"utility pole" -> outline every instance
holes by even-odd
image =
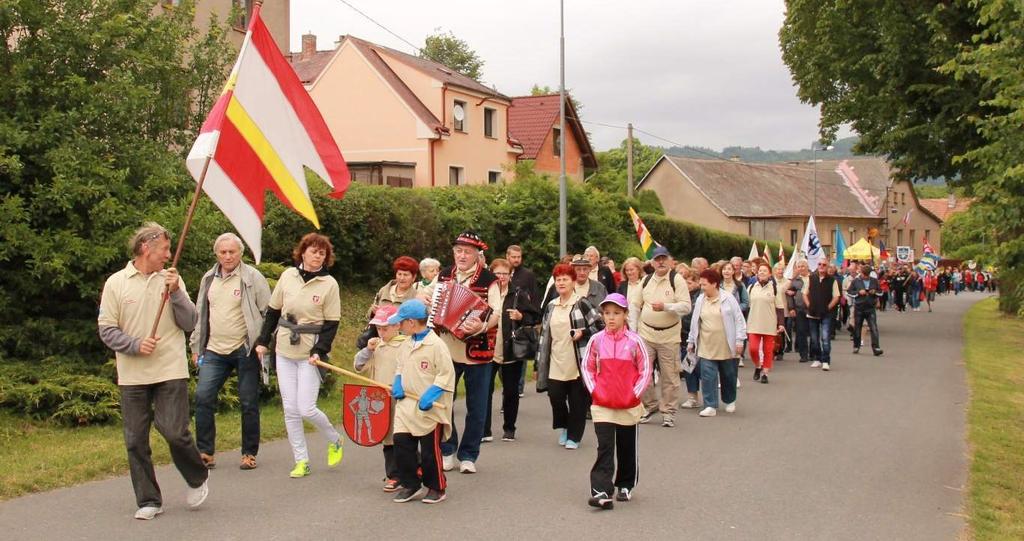
[[[627,123],[627,196],[631,198],[634,196],[634,184],[633,157],[633,127],[631,123]]]
[[[567,253],[567,187],[566,182],[565,111],[565,48],[564,25],[564,0],[560,0],[560,130],[559,134],[560,154],[559,201],[559,249],[560,257],[564,257]]]

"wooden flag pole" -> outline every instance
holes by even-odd
[[[196,186],[191,203],[187,212],[186,217],[171,265],[172,268],[177,268],[183,249],[185,240],[189,231],[199,199],[201,195],[203,186],[212,157],[208,156],[205,161],[201,174]],[[160,320],[164,309],[170,295],[169,288],[165,286],[165,291],[161,298],[161,302],[149,336],[155,338]]]
[[[391,386],[376,381],[358,374],[330,364],[320,361],[316,361],[316,366],[340,373],[361,382],[385,389],[390,393],[392,390]],[[414,394],[406,392],[406,397],[419,401],[420,397]],[[433,406],[439,409],[447,409],[444,405],[435,401]]]

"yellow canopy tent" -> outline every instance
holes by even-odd
[[[880,249],[871,244],[863,237],[845,250],[843,254],[845,260],[859,260],[868,261],[873,258],[876,262],[880,260]]]

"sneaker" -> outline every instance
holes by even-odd
[[[734,413],[736,410],[736,402],[734,401],[735,402],[725,404],[725,412],[728,413]]]
[[[428,488],[422,486],[416,489],[410,488],[402,488],[395,496],[392,501],[396,503],[404,503],[416,499],[423,498],[428,492]]]
[[[662,423],[662,427],[664,427],[671,428],[675,426],[674,421],[672,418],[664,418]]]
[[[327,463],[329,467],[334,467],[341,463],[343,456],[343,446],[341,440],[340,441],[329,444],[328,451],[328,458]]]
[[[151,520],[163,512],[162,507],[154,506],[145,506],[138,509],[134,515],[134,518],[140,520]]]
[[[294,467],[289,476],[292,478],[301,478],[310,475],[310,468],[307,460],[301,460],[296,462]]]
[[[759,380],[761,384],[766,384],[770,382],[766,373],[762,373]]]
[[[477,472],[474,461],[464,460],[460,462],[460,467],[459,469],[460,473],[468,474],[472,474]]]
[[[390,493],[398,491],[401,487],[400,486],[400,481],[397,479],[391,478],[386,479],[382,489],[385,493]]]
[[[686,409],[694,409],[698,407],[698,403],[696,398],[690,397],[686,401],[682,403],[680,407]]]
[[[610,510],[614,508],[614,503],[613,499],[603,492],[601,492],[588,499],[588,505],[605,510]]]
[[[446,492],[442,490],[440,491],[432,489],[429,489],[427,495],[423,497],[422,502],[426,504],[434,504],[442,502],[446,499]]]
[[[241,456],[240,466],[239,466],[241,470],[251,470],[257,468],[256,456],[249,454],[245,454]]]
[[[200,452],[200,456],[203,463],[207,469],[214,469],[216,466],[216,460],[213,455]]]
[[[618,488],[616,496],[616,500],[620,502],[626,502],[630,501],[632,496],[631,489],[627,488]]]
[[[744,361],[745,360],[741,357],[739,360],[738,365],[739,367],[743,367],[745,366]]]
[[[481,442],[492,442],[495,440],[494,439],[493,435],[487,435],[483,437],[482,436]]]
[[[706,407],[700,411],[699,416],[704,417],[713,417],[717,415],[717,409],[710,407]]]
[[[809,359],[802,357],[799,360],[800,363],[804,363],[809,362]]]
[[[443,471],[452,471],[455,467],[455,455],[444,455],[442,460],[443,464]]]
[[[879,349],[873,351],[874,356],[880,356],[884,354],[883,350]]]
[[[565,445],[565,449],[571,450],[575,450],[579,448],[579,443],[572,440],[567,440]]]
[[[505,430],[502,437],[502,441],[509,442],[515,441],[515,432],[510,430]]]
[[[755,382],[759,380],[762,372],[762,368],[758,367],[754,369],[753,376],[753,381],[756,381]]]
[[[644,424],[648,423],[651,419],[654,413],[652,412],[645,412],[641,417],[639,421],[640,424]]]
[[[187,505],[191,508],[198,508],[206,499],[209,493],[208,480],[198,487],[193,488],[189,487],[186,492],[186,499]]]
[[[825,371],[829,371],[830,369],[830,363],[822,363],[821,366],[822,370]]]
[[[525,397],[525,393],[524,392],[520,392],[518,395],[520,399],[521,398]]]
[[[861,347],[854,347],[853,352],[853,354],[859,354],[860,348]]]
[[[741,380],[737,377],[736,383],[736,387],[739,388],[743,387],[742,386]]]
[[[818,368],[822,366],[822,363],[819,361],[815,361],[809,366],[812,368]]]
[[[568,440],[568,438],[567,429],[562,429],[558,441],[560,446],[565,446]],[[643,422],[642,419],[641,422]]]

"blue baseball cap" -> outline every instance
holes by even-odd
[[[663,256],[671,256],[669,251],[666,247],[658,245],[653,251],[652,254],[652,259]]]
[[[387,325],[396,325],[405,320],[410,319],[415,319],[420,320],[428,318],[428,312],[424,303],[418,298],[403,302],[399,307],[398,312],[394,315],[390,316],[387,320]]]

